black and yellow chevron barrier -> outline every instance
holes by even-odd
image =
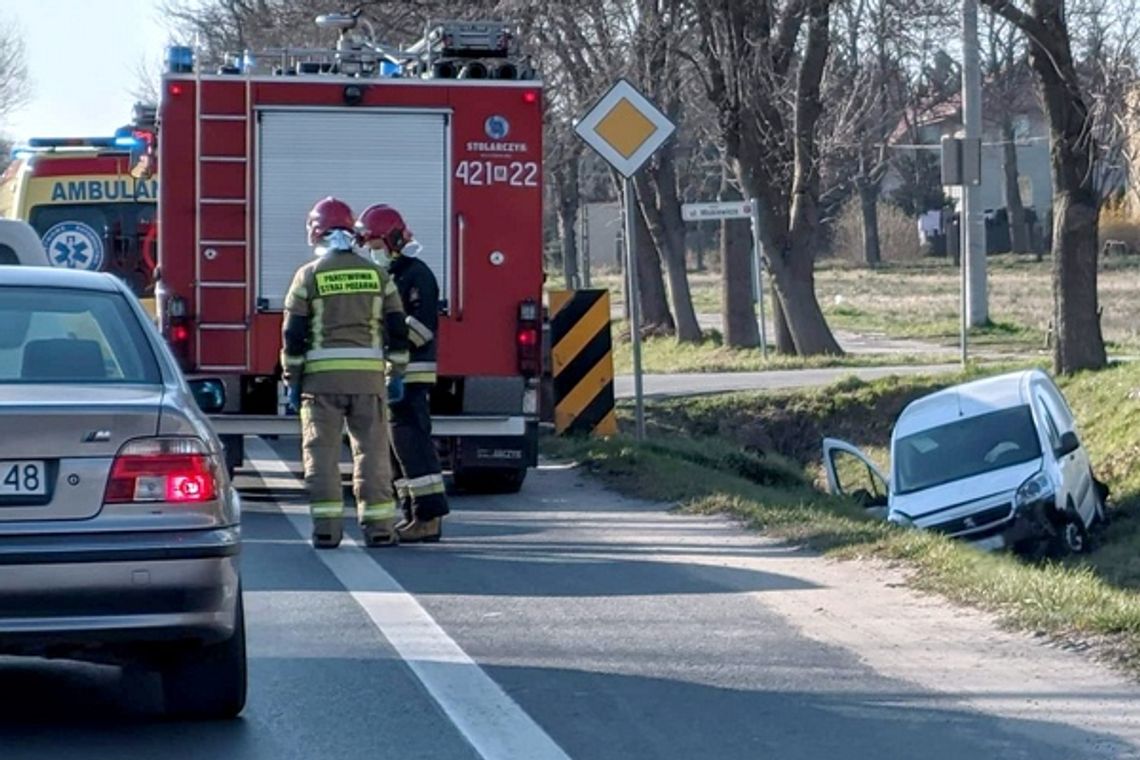
[[[550,291],[549,299],[556,432],[560,434],[570,433],[613,435],[618,431],[615,411],[614,378],[610,324],[610,299],[608,290],[576,290],[572,291]]]

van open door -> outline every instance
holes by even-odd
[[[868,514],[880,519],[885,519],[888,511],[889,482],[875,464],[861,450],[846,442],[831,438],[823,438],[823,462],[828,482],[828,489],[830,493],[851,498],[863,505]]]

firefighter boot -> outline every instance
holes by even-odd
[[[313,546],[318,549],[333,549],[338,547],[343,537],[343,527],[341,519],[329,518],[318,518],[313,520],[312,540]]]
[[[406,526],[397,530],[400,540],[407,543],[428,542],[438,542],[442,534],[442,518],[436,517],[426,521],[414,520]]]
[[[394,546],[399,544],[400,536],[396,526],[396,518],[363,522],[361,526],[366,545],[372,547]]]

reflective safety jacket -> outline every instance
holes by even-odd
[[[304,265],[297,271],[285,300],[282,361],[285,381],[290,384],[300,380],[303,393],[384,393],[387,372],[402,376],[409,359],[405,315],[396,285],[383,268],[351,251],[336,251],[320,257]]]
[[[389,271],[395,280],[407,315],[408,338],[411,345],[411,356],[405,377],[405,383],[435,384],[437,375],[437,347],[436,334],[439,316],[439,289],[436,279],[429,266],[418,258],[397,254],[389,264]]]

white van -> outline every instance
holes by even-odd
[[[978,380],[945,389],[913,401],[901,413],[891,434],[891,476],[887,480],[866,455],[847,443],[826,437],[823,444],[824,465],[831,493],[851,496],[894,523],[937,531],[972,542],[980,548],[1032,551],[1047,545],[1059,552],[1087,552],[1091,527],[1105,520],[1105,490],[1094,478],[1088,456],[1078,437],[1072,413],[1059,389],[1045,372],[1034,369]]]
[[[14,219],[0,219],[0,266],[11,265],[49,266],[49,261],[41,239],[33,227],[26,222]]]

